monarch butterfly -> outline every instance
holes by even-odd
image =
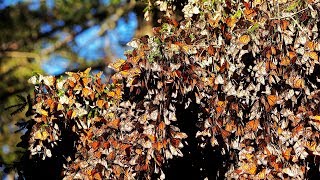
[[[147,135],[147,136],[151,141],[153,144],[156,140],[158,138],[153,135]],[[148,140],[147,142],[149,142]]]
[[[223,101],[218,101],[217,104],[217,106],[215,110],[216,110],[216,116],[219,117],[223,112],[225,108],[225,102]]]
[[[217,145],[219,145],[219,144],[217,140],[213,135],[210,140],[211,146],[213,147]]]
[[[56,80],[57,79],[53,76],[44,76],[43,78],[42,76],[43,83],[48,86],[53,86]]]
[[[48,116],[48,112],[46,110],[40,109],[40,112],[39,112],[41,115]]]
[[[107,126],[113,128],[114,129],[118,129],[120,123],[120,119],[113,119],[115,120],[110,120],[112,121],[108,122]]]
[[[132,145],[125,143],[124,143],[120,145],[119,149],[123,151],[130,151],[130,148]]]
[[[318,54],[315,52],[313,51],[308,53],[309,58],[314,59],[312,60],[318,61]]]
[[[267,98],[268,103],[270,106],[274,106],[276,104],[277,100],[277,96],[275,95],[268,95]]]
[[[301,78],[298,77],[294,79],[293,83],[293,87],[296,88],[304,88],[304,80]]]
[[[140,69],[138,68],[131,68],[131,69],[127,71],[126,70],[124,71],[119,72],[121,73],[122,77],[128,77],[128,76],[132,77],[137,75],[141,73]]]
[[[240,168],[244,170],[245,172],[249,174],[254,175],[256,174],[257,167],[256,164],[252,163],[246,163],[244,164],[240,167]]]
[[[160,151],[164,146],[162,142],[156,141],[158,142],[153,143],[152,146],[155,150]]]
[[[161,154],[157,149],[156,151],[154,151],[155,158],[156,162],[160,167],[162,163],[163,163],[164,159]]]
[[[223,129],[220,129],[222,137],[224,138],[222,139],[226,139],[230,137],[229,136],[232,134],[230,132]]]
[[[236,127],[233,120],[232,120],[226,124],[225,129],[226,131],[233,132],[236,128]]]
[[[317,146],[317,142],[313,141],[312,142],[308,141],[306,141],[304,145],[306,147],[311,151],[313,152],[316,151]]]
[[[246,131],[251,131],[249,130],[256,131],[257,131],[259,126],[259,119],[255,119],[257,120],[252,120],[247,123],[245,127]]]
[[[181,132],[177,132],[174,136],[174,138],[183,139],[187,138],[189,136],[185,133]]]
[[[238,20],[236,18],[232,17],[231,18],[227,18],[226,21],[225,21],[228,27],[233,28]]]
[[[290,64],[290,59],[286,56],[282,58],[281,59],[280,65],[285,66],[291,65]]]
[[[79,81],[81,77],[76,73],[72,73],[72,77],[76,80],[77,83]]]
[[[255,10],[253,9],[247,9],[247,7],[244,11],[244,15],[246,16],[246,20],[247,19],[253,20],[252,19],[256,14]]]
[[[313,120],[320,121],[320,115],[315,115],[317,116],[310,116],[309,118]]]
[[[100,144],[98,141],[95,141],[90,144],[90,145],[94,150],[98,149],[98,148]]]
[[[45,154],[47,157],[52,157],[52,154],[50,149],[46,149]]]
[[[266,97],[266,101],[263,97],[261,100],[262,104],[264,104],[266,110],[268,113],[275,104],[276,104],[277,100],[277,96],[275,95],[269,95]]]
[[[87,77],[83,77],[85,78],[82,78],[83,85],[86,86],[92,81],[92,79]]]
[[[297,135],[300,131],[304,129],[304,126],[301,124],[297,125],[292,131],[292,136],[293,136]],[[293,123],[293,125],[294,125],[294,124]]]
[[[109,152],[106,158],[106,159],[110,161],[110,160],[114,160],[115,156],[115,152],[114,151],[110,151],[112,152]]]
[[[128,61],[128,62],[132,62],[133,64],[137,64],[145,55],[144,51],[141,50],[137,52],[135,56],[129,58]]]
[[[83,77],[88,77],[91,70],[90,66],[89,68],[87,68],[84,72],[80,72],[80,76]],[[76,74],[75,72],[74,74]]]
[[[244,135],[244,129],[240,124],[237,128],[237,130],[235,134],[236,136],[240,136]]]
[[[255,154],[249,153],[245,153],[245,158],[249,161],[251,161],[253,159],[254,155]]]
[[[257,175],[256,177],[259,179],[266,179],[266,173],[267,175],[266,170],[267,169],[262,169]]]
[[[55,101],[51,98],[49,98],[46,100],[46,104],[50,107],[54,102]]]
[[[314,51],[315,43],[311,41],[307,41],[305,44],[305,47],[309,49],[310,51]]]
[[[272,70],[277,69],[277,65],[270,60],[267,60],[266,65],[266,71],[268,71]]]
[[[282,152],[282,156],[283,156],[285,160],[289,161],[291,157],[291,154],[292,148],[288,148]]]
[[[230,109],[234,110],[237,114],[239,110],[239,107],[237,103],[231,103]]]
[[[108,67],[118,72],[121,71],[130,69],[133,66],[125,60],[121,59],[120,59],[115,62],[109,64]]]
[[[84,97],[88,97],[91,93],[91,90],[87,88],[83,88],[82,91],[82,93]]]
[[[118,165],[113,165],[112,168],[113,173],[114,173],[118,180],[119,176],[120,178],[121,172],[124,170]]]
[[[270,164],[275,170],[276,171],[280,171],[280,169],[281,169],[283,165],[281,163],[277,163],[273,161],[271,161]]]
[[[211,44],[208,48],[208,51],[209,55],[213,56],[215,53],[215,49]]]
[[[98,180],[102,180],[102,176],[100,172],[92,171],[92,174],[91,174],[93,178],[94,179]],[[93,173],[94,173],[94,174],[93,175]]]
[[[71,88],[75,87],[76,83],[74,82],[70,79],[69,80],[68,78],[67,83]]]
[[[141,166],[140,164],[140,171],[147,171],[149,168],[149,159],[146,159],[145,164]]]
[[[171,138],[173,139],[170,139],[171,144],[175,147],[178,148],[181,142],[181,139],[175,138]]]
[[[43,130],[39,130],[35,132],[35,139],[38,139],[43,141],[47,139],[48,136],[49,138],[49,133],[47,131]]]
[[[250,41],[251,40],[249,35],[243,35],[239,38],[239,42],[242,44],[247,45]]]
[[[104,106],[105,102],[104,100],[100,99],[96,101],[96,105],[100,108],[102,108]]]
[[[220,19],[221,19],[221,17],[220,13],[218,13],[213,17],[214,16],[210,13],[209,12],[207,16],[208,16],[207,20],[210,25],[210,26],[216,28],[214,27],[218,27]]]
[[[283,31],[287,29],[287,28],[290,24],[289,21],[285,20],[281,20],[281,22],[280,26]]]
[[[291,63],[295,63],[295,62],[297,58],[297,53],[292,51],[289,51],[288,55],[291,62]]]

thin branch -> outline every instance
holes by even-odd
[[[273,17],[269,19],[272,20],[278,19],[278,20],[287,18],[291,18],[295,15],[305,11],[305,10],[309,9],[309,6],[296,12],[292,13],[291,14],[280,17]],[[318,3],[320,2],[315,2],[308,5],[313,5]]]
[[[30,52],[26,52],[14,51],[8,51],[4,52],[4,55],[8,57],[17,58],[32,58],[36,60],[36,61],[40,61],[41,58],[39,54]]]
[[[98,32],[98,36],[100,36],[104,34],[107,30],[112,28],[112,24],[119,20],[125,13],[132,9],[133,9],[136,4],[136,1],[134,0],[130,0],[130,1],[127,6],[126,6],[122,8],[118,8],[114,14],[112,15],[102,23],[100,31]]]
[[[106,31],[111,29],[114,28],[114,24],[126,13],[130,10],[134,8],[136,4],[136,2],[135,0],[131,0],[126,7],[120,8],[117,9],[115,13],[108,18],[103,22],[102,23],[99,31],[98,32],[98,37],[102,36]],[[89,44],[97,37],[93,37],[89,39],[84,45],[85,47],[88,43]]]
[[[135,5],[136,4],[135,0],[131,0],[129,4],[125,7],[121,8],[118,8],[115,13],[108,18],[102,23],[100,31],[98,32],[98,36],[101,36],[106,31],[111,28],[110,24],[114,23],[127,12],[132,9]],[[70,34],[65,38],[62,40],[57,42],[53,45],[41,51],[41,56],[44,56],[49,54],[60,48],[66,44],[74,40],[74,39],[78,34],[82,33],[82,32],[87,29],[84,29],[78,33]],[[94,38],[91,38],[87,43],[91,42]]]
[[[292,16],[290,17],[298,27],[299,28],[301,32],[305,32],[298,22],[296,20],[296,18],[295,20]]]
[[[60,48],[64,45],[70,42],[74,39],[75,35],[71,34],[70,33],[67,37],[60,41],[58,41],[53,45],[41,51],[41,56],[44,56],[49,54]]]

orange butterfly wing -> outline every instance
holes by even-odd
[[[249,35],[243,35],[239,38],[239,42],[242,44],[247,45],[249,43],[251,39]]]

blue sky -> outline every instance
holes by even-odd
[[[101,59],[107,55],[104,50],[107,45],[111,45],[111,49],[114,55],[118,58],[125,58],[124,51],[129,48],[125,45],[134,37],[138,24],[137,15],[133,12],[129,12],[127,16],[119,19],[116,26],[113,30],[109,30],[106,34],[102,36],[97,36],[100,29],[100,25],[95,25],[84,31],[80,34],[74,38],[75,43],[71,45],[73,51],[77,53],[80,57],[88,61],[93,61]],[[63,73],[69,65],[69,61],[61,56],[53,53],[42,66],[45,71],[49,74],[55,75]],[[50,30],[50,25],[45,24],[39,29],[44,32]],[[61,36],[62,40],[64,35],[58,32],[58,36]]]
[[[0,0],[0,9],[3,9],[9,6],[13,6],[20,2],[26,2],[30,3],[29,5],[29,9],[32,10],[37,10],[40,6],[40,0]],[[46,0],[46,4],[49,9],[50,7],[50,9],[54,7],[55,0]]]
[[[22,0],[0,0],[0,9],[3,9],[8,6],[14,5],[21,1]]]

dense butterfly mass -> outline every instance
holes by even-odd
[[[291,178],[304,179],[313,164],[319,164],[320,146],[320,73],[319,56],[320,46],[319,33],[320,23],[319,19],[320,5],[319,0],[307,0],[291,1],[287,0],[271,1],[258,0],[250,1],[213,1],[189,0],[182,10],[184,17],[179,23],[174,17],[175,10],[170,1],[157,1],[156,6],[166,13],[160,21],[161,27],[154,27],[154,37],[144,36],[129,43],[134,49],[126,54],[127,60],[118,60],[108,66],[116,71],[110,84],[102,83],[101,74],[92,75],[89,68],[85,72],[74,73],[68,72],[66,77],[34,76],[29,81],[35,85],[35,94],[33,124],[28,142],[32,157],[39,156],[44,159],[53,157],[52,149],[57,146],[62,139],[61,130],[68,128],[77,135],[78,139],[74,144],[76,151],[75,157],[68,157],[62,174],[65,179],[133,179],[144,178],[149,179],[156,173],[159,179],[164,179],[163,165],[175,156],[183,157],[181,150],[187,143],[185,139],[189,136],[179,129],[178,122],[184,120],[177,117],[176,106],[183,105],[186,109],[192,104],[197,104],[201,110],[192,128],[199,128],[196,137],[202,140],[201,147],[209,146],[219,147],[223,153],[229,154],[229,167],[224,177],[231,179],[280,179]],[[147,20],[149,12],[145,12]]]

